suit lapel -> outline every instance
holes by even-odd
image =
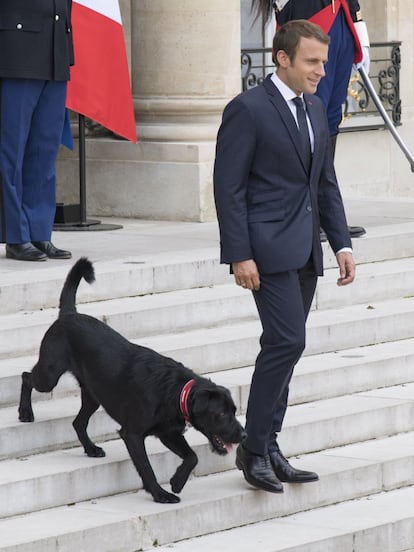
[[[269,74],[263,83],[264,86],[268,94],[269,100],[278,111],[281,118],[284,123],[294,145],[300,158],[304,168],[307,172],[306,162],[302,148],[301,140],[296,122],[289,107],[277,88],[271,80]]]

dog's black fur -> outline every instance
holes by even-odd
[[[190,423],[207,437],[214,452],[224,455],[228,452],[229,444],[242,442],[246,434],[234,415],[236,408],[228,390],[194,373],[183,365],[148,348],[133,344],[107,325],[93,317],[77,313],[75,300],[77,289],[82,277],[90,284],[95,280],[93,266],[87,258],[80,258],[69,273],[61,293],[59,317],[47,331],[41,343],[38,361],[31,372],[23,372],[19,414],[20,421],[31,422],[34,418],[31,401],[32,388],[42,392],[50,392],[56,385],[62,374],[69,371],[77,378],[81,389],[81,409],[72,424],[87,455],[94,457],[104,456],[105,452],[91,441],[87,433],[88,421],[100,404],[121,427],[119,434],[124,441],[145,488],[156,502],[173,503],[180,501],[177,496],[164,490],[158,483],[147,456],[144,440],[149,435],[155,435],[172,451],[183,460],[170,481],[172,491],[177,494],[181,491],[197,462],[197,457],[184,438],[185,418],[180,407],[180,395],[185,384],[192,379],[196,380],[188,396],[188,408]]]

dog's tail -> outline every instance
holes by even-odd
[[[64,284],[60,297],[59,308],[60,309],[59,316],[67,314],[76,313],[76,293],[80,282],[83,277],[90,285],[95,279],[94,269],[92,263],[85,257],[81,257],[72,268],[69,273]]]

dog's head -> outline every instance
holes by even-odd
[[[246,436],[244,429],[238,421],[235,415],[236,411],[236,407],[229,391],[224,387],[218,386],[211,382],[206,385],[197,383],[192,390],[190,399],[191,423],[196,429],[204,434],[208,439],[211,445],[213,451],[221,455],[227,454],[232,448],[233,443],[237,444],[243,441]]]

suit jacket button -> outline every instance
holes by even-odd
[[[55,16],[55,20],[58,21],[59,21],[60,17],[57,13]]]
[[[306,208],[308,212],[311,212],[312,211],[312,207],[308,205]]]
[[[20,30],[24,27],[23,26],[21,23],[18,23],[16,26],[17,29]]]

